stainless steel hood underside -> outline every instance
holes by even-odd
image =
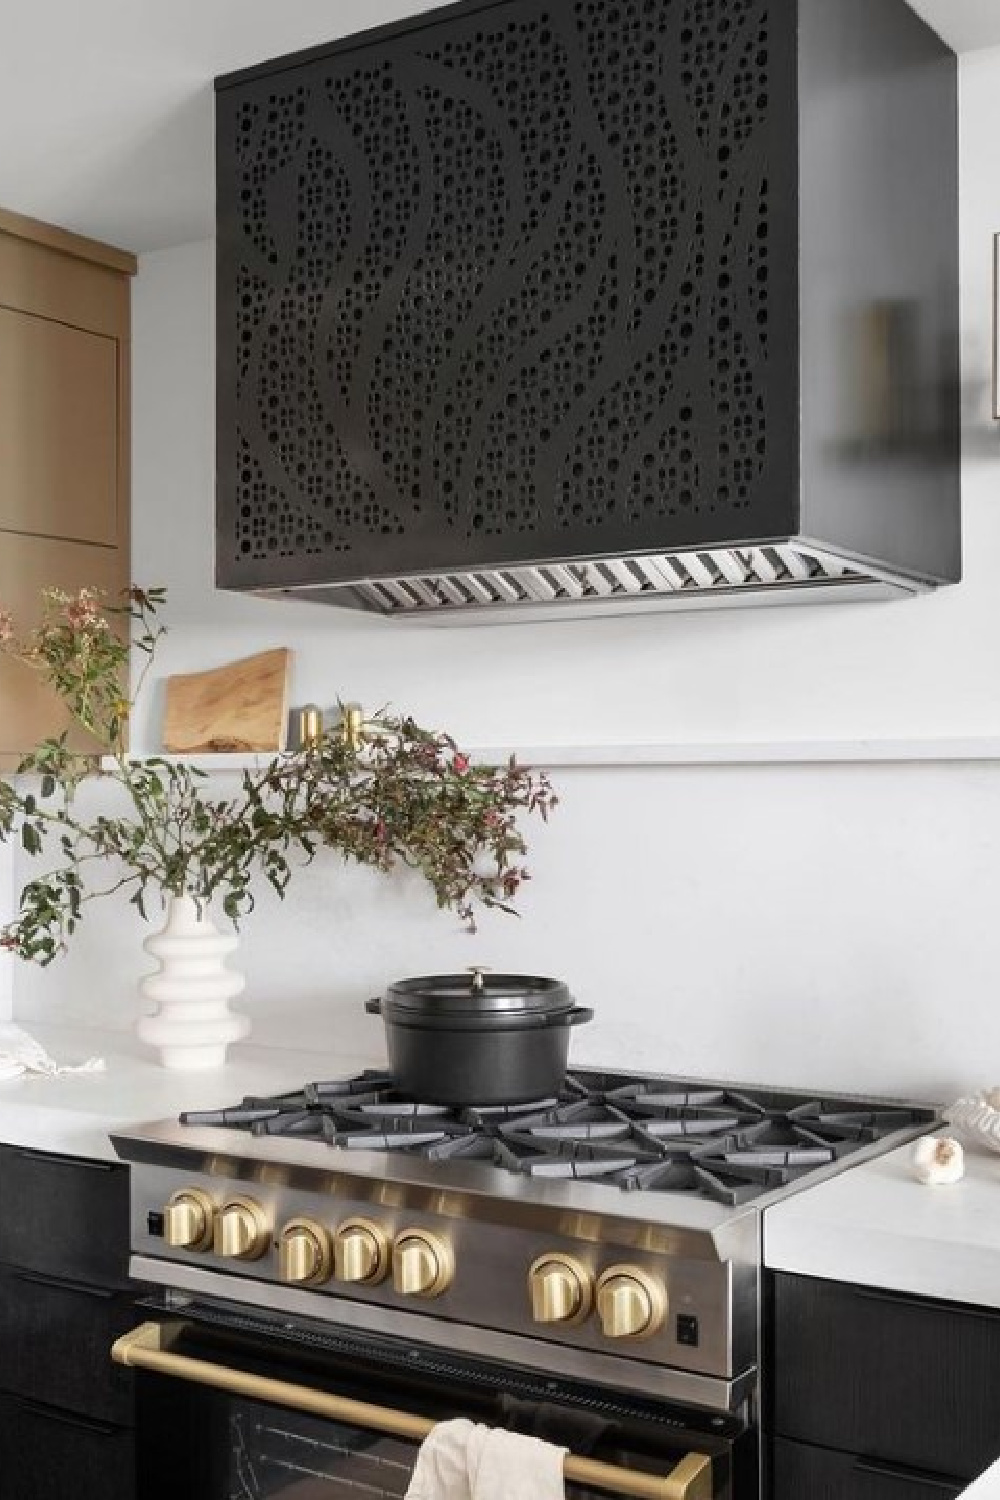
[[[921,581],[829,552],[796,538],[759,546],[692,550],[597,558],[589,560],[377,578],[337,585],[298,588],[298,596],[437,625],[589,615],[594,617],[643,610],[687,610],[753,604],[766,605],[826,601],[884,600],[922,591]]]

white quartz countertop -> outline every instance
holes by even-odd
[[[311,1080],[352,1075],[366,1067],[385,1066],[384,1056],[346,1052],[265,1048],[248,1043],[232,1046],[226,1067],[205,1072],[183,1073],[163,1069],[128,1032],[110,1032],[88,1027],[34,1026],[29,1023],[26,1028],[59,1065],[79,1064],[94,1056],[104,1058],[105,1070],[56,1076],[26,1075],[0,1083],[0,1142],[96,1159],[116,1160],[108,1132],[116,1129],[177,1115],[181,1110],[217,1108],[238,1102],[245,1093],[266,1094],[294,1089]]]
[[[918,1183],[909,1164],[912,1146],[908,1144],[776,1204],[764,1216],[764,1263],[773,1269],[1000,1309],[1000,1155],[978,1146],[966,1146],[966,1176],[956,1184],[930,1186]]]
[[[910,1165],[910,1143],[776,1204],[764,1214],[764,1260],[772,1269],[1000,1309],[1000,1155],[977,1146],[966,1146],[966,1176],[957,1184],[929,1186],[917,1182]],[[1000,1500],[1000,1460],[963,1492],[963,1500]]]

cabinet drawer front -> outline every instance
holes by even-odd
[[[0,1395],[0,1484],[4,1500],[115,1500],[136,1500],[134,1441],[130,1431],[89,1423],[67,1414]]]
[[[118,532],[118,346],[116,340],[0,305],[0,528],[114,547]]]
[[[771,1356],[774,1433],[935,1473],[972,1479],[1000,1453],[1000,1314],[796,1276],[774,1276],[774,1344]]]
[[[133,1296],[47,1280],[32,1274],[0,1267],[0,1389],[53,1406],[63,1407],[97,1420],[127,1425],[133,1422],[133,1378],[130,1371],[112,1363],[109,1353],[112,1342],[135,1323]]]
[[[113,1164],[80,1160],[4,1146],[0,1150],[0,1262],[52,1276],[113,1287],[126,1287],[129,1236],[127,1168]]]
[[[861,1459],[856,1456],[777,1438],[773,1446],[772,1500],[950,1500],[961,1493],[962,1483]]]

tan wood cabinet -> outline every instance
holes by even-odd
[[[130,281],[136,262],[131,254],[0,209],[0,607],[12,610],[19,623],[30,624],[38,611],[41,589],[52,586],[71,592],[88,585],[116,595],[129,583],[129,491]],[[56,698],[20,665],[0,659],[0,767],[8,768],[40,739],[66,727]]]

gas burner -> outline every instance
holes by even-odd
[[[927,1112],[860,1101],[828,1101],[807,1095],[581,1070],[567,1075],[561,1096],[525,1104],[456,1107],[412,1101],[399,1091],[388,1072],[369,1070],[349,1079],[310,1082],[300,1090],[270,1098],[248,1097],[233,1107],[182,1114],[181,1124],[232,1127],[267,1136],[314,1137],[340,1149],[400,1152],[443,1163],[455,1160],[477,1161],[535,1178],[583,1179],[613,1184],[625,1191],[687,1193],[735,1207],[798,1179],[896,1131],[922,1122]]]

